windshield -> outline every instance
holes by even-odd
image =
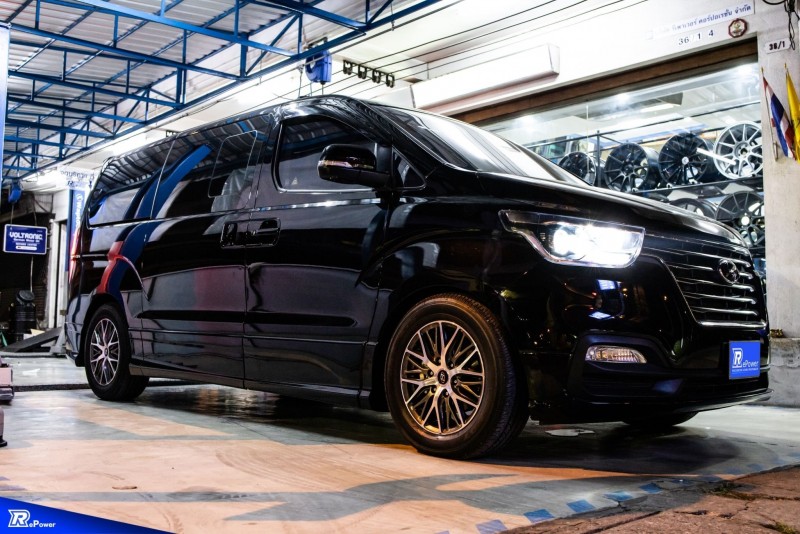
[[[571,183],[583,183],[579,180],[532,153],[489,132],[465,123],[437,115],[392,107],[380,106],[383,111],[400,127],[409,135],[421,143],[432,153],[448,163],[474,171],[498,173],[529,177],[554,179]]]

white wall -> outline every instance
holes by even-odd
[[[68,218],[69,190],[64,190],[53,194],[53,209],[54,218],[50,225],[49,232],[49,244],[51,253],[49,257],[48,272],[48,292],[44,315],[45,321],[44,328],[51,328],[63,325],[63,318],[60,314],[60,310],[64,308],[65,292],[65,263],[66,253],[63,249],[66,245],[66,240],[61,231],[61,224]]]
[[[556,46],[560,51],[560,72],[557,76],[483,94],[452,103],[428,108],[438,113],[453,114],[515,97],[569,85],[682,56],[702,50],[723,46],[736,41],[728,33],[728,26],[734,18],[740,17],[748,23],[748,32],[740,38],[752,37],[766,22],[759,14],[763,11],[775,11],[760,0],[652,0],[647,2],[625,2],[583,15],[568,17],[561,23],[547,26],[540,31],[530,31],[516,40],[517,50],[524,48],[532,49],[545,44]],[[710,15],[726,13],[726,18],[708,25],[701,20]],[[430,71],[432,75],[445,73],[432,62]]]
[[[765,162],[764,169],[765,206],[767,226],[766,250],[768,307],[771,329],[782,329],[787,337],[800,338],[800,245],[800,163],[785,157],[779,148],[777,159],[771,146],[773,137],[768,132],[770,117],[765,101],[762,106],[762,118]],[[787,16],[782,7],[759,4],[758,25],[761,29],[758,34],[759,62],[771,87],[789,113],[784,64],[788,68],[796,89],[800,88],[800,51],[788,49],[772,53],[766,53],[766,44],[786,38],[788,42]],[[800,35],[800,29],[795,18],[795,29]]]

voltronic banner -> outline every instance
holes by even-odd
[[[3,252],[11,253],[32,254],[44,255],[47,251],[47,228],[32,226],[7,224],[4,226],[3,239]]]

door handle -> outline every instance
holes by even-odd
[[[279,233],[280,229],[280,219],[267,219],[260,222],[258,229],[254,233],[255,236],[271,236]]]
[[[224,248],[240,245],[241,247],[241,243],[238,243],[238,224],[235,222],[228,222],[224,224],[224,226],[220,238],[220,246]]]
[[[273,246],[277,242],[280,231],[280,220],[276,218],[266,219],[260,221],[256,221],[257,228],[248,235],[247,244],[253,246]]]

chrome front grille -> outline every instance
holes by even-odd
[[[702,325],[717,326],[765,326],[766,321],[761,280],[754,270],[750,254],[745,247],[695,240],[646,235],[642,254],[656,256],[667,266],[678,285],[696,321]],[[730,270],[731,265],[735,265],[737,276],[728,276],[734,280],[727,280],[721,271]]]

